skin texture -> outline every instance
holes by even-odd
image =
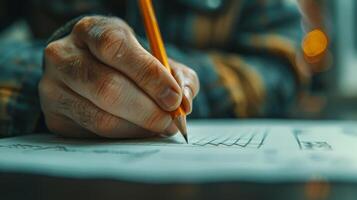
[[[160,135],[165,136],[175,134],[177,131],[169,112],[178,108],[182,102],[185,111],[189,114],[192,109],[192,101],[199,91],[199,82],[195,72],[183,64],[170,60],[170,64],[173,71],[173,76],[168,72],[163,65],[139,44],[131,28],[121,19],[113,17],[92,16],[81,19],[74,27],[71,33],[67,36],[51,43],[45,49],[45,70],[39,85],[40,101],[47,125],[50,130],[63,136],[74,137],[87,137],[126,138],[149,137]]]

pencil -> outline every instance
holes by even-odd
[[[167,55],[161,35],[152,4],[152,0],[139,0],[139,4],[142,15],[144,22],[146,34],[150,44],[150,48],[153,55],[165,66],[167,70],[171,73],[171,69],[169,64]],[[185,139],[186,143],[188,143],[187,131],[186,122],[186,114],[181,105],[179,108],[171,113],[171,115],[175,124]]]

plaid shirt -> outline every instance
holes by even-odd
[[[154,0],[159,22],[167,48],[169,56],[189,66],[195,70],[200,78],[201,90],[194,102],[191,118],[224,118],[247,117],[282,117],[287,116],[299,93],[309,84],[306,66],[296,64],[295,59],[299,49],[297,45],[300,40],[300,18],[295,5],[283,0],[178,0],[172,1]],[[34,37],[27,42],[5,42],[0,39],[0,115],[0,136],[5,136],[30,133],[36,131],[36,127],[45,127],[44,121],[41,117],[41,112],[37,89],[37,85],[42,73],[42,54],[45,43],[41,41],[49,37],[51,33],[66,21],[77,16],[96,13],[115,15],[125,19],[135,31],[141,43],[147,48],[144,31],[136,1],[107,1],[103,2],[93,0],[83,1],[75,0],[70,4],[66,1],[51,0],[47,1],[27,1],[25,5],[14,0],[0,2],[0,8],[9,12],[0,12],[1,19],[14,19],[19,16],[25,19],[30,26]],[[0,28],[6,29],[10,20],[0,21]],[[63,26],[66,33],[70,32],[70,26]],[[11,13],[23,13],[12,17]],[[15,9],[19,12],[10,12]]]

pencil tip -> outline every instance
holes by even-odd
[[[183,135],[184,138],[186,142],[187,145],[188,143],[188,139],[187,135]]]
[[[184,116],[178,116],[178,117],[174,119],[174,122],[177,127],[183,136],[187,144],[188,144],[187,130],[186,121],[186,117]]]

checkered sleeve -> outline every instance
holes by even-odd
[[[30,43],[32,44],[21,42],[2,42],[0,45],[0,96],[0,137],[19,135],[34,132],[41,114],[38,96],[37,87],[42,71],[41,67],[42,59],[43,43]]]

